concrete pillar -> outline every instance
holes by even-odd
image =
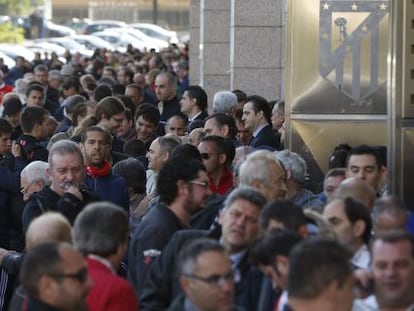
[[[244,91],[249,95],[257,94],[262,96],[269,100],[281,99],[284,95],[284,66],[285,19],[285,0],[231,0],[231,27],[230,34],[231,40],[230,55],[231,89],[240,89]]]
[[[190,7],[190,31],[189,54],[190,71],[189,73],[190,81],[190,85],[198,85],[200,82],[200,48],[199,50],[200,42],[200,0],[191,0]]]
[[[230,49],[230,8],[231,0],[200,0],[200,56],[200,83],[204,88],[208,96],[209,107],[211,107],[212,100],[214,95],[217,91],[230,89],[230,57],[229,53]]]

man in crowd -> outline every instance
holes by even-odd
[[[407,227],[408,217],[408,211],[404,207],[401,201],[398,197],[394,196],[386,196],[388,197],[378,198],[374,203],[372,215],[373,227],[374,234],[378,234],[394,230],[403,230]]]
[[[98,193],[101,199],[104,200],[109,201],[122,207],[125,211],[129,211],[129,199],[128,192],[125,180],[118,175],[112,173],[112,168],[109,159],[112,141],[111,136],[108,131],[98,126],[93,126],[85,129],[81,136],[80,148],[82,152],[84,160],[86,173],[85,182],[88,188]]]
[[[351,310],[354,297],[354,282],[353,271],[350,261],[351,254],[346,247],[333,240],[321,240],[317,239],[303,242],[296,246],[292,251],[289,257],[288,300],[288,307],[284,310],[303,311],[315,310],[338,311],[347,311]]]
[[[278,150],[280,149],[280,137],[276,135],[272,128],[271,123],[271,110],[269,105],[267,101],[263,98],[259,96],[255,95],[247,98],[246,103],[243,108],[243,115],[242,119],[245,123],[245,127],[249,129],[252,133],[253,137],[250,143],[251,147],[268,146]]]
[[[202,87],[194,85],[192,85],[187,88],[183,94],[180,102],[181,106],[181,112],[188,117],[188,132],[191,132],[192,129],[195,128],[197,123],[201,123],[208,115],[206,111],[208,102],[207,99],[207,94]]]
[[[137,135],[137,139],[141,140],[145,144],[148,149],[153,140],[156,138],[156,134],[157,128],[160,118],[160,114],[157,108],[150,104],[144,104],[138,108],[135,114],[135,124]]]
[[[86,258],[88,265],[88,272],[94,284],[87,297],[88,309],[92,311],[115,310],[136,311],[138,308],[138,303],[132,286],[124,279],[116,275],[126,251],[129,232],[129,221],[128,216],[120,207],[108,202],[101,202],[88,205],[78,216],[74,224],[73,231],[74,243],[76,247]]]
[[[178,136],[179,137],[181,137],[185,136],[187,129],[187,121],[185,116],[181,114],[177,114],[172,116],[167,120],[165,127],[165,133],[168,134],[174,134]]]
[[[151,264],[162,252],[174,232],[184,229],[188,226],[192,214],[196,211],[203,207],[205,201],[210,192],[208,187],[209,180],[204,167],[199,161],[177,157],[168,161],[160,171],[158,178],[157,185],[159,196],[159,203],[150,209],[146,216],[137,227],[132,237],[129,248],[129,278],[135,288],[139,296],[142,292],[146,276]]]
[[[330,223],[337,236],[338,240],[345,245],[350,248],[353,254],[352,263],[355,268],[367,269],[369,267],[371,259],[368,248],[368,244],[371,236],[372,224],[370,215],[365,207],[359,202],[349,197],[344,199],[335,199],[325,206],[323,213],[323,217]]]
[[[88,276],[87,267],[85,260],[81,254],[68,244],[50,242],[36,246],[28,252],[24,259],[20,275],[21,283],[28,295],[28,301],[27,310],[54,310],[65,311],[86,310],[86,305],[85,299],[93,283]]]
[[[198,239],[191,242],[180,252],[178,262],[178,273],[181,286],[185,294],[177,297],[168,310],[173,311],[185,310],[191,306],[200,310],[209,310],[226,311],[237,310],[234,305],[235,279],[234,271],[232,269],[232,263],[224,247],[219,242],[208,239]]]
[[[412,294],[412,289],[414,285],[414,238],[410,233],[396,230],[388,232],[375,236],[371,247],[372,261],[372,272],[374,284],[374,294],[362,301],[356,301],[353,310],[358,311],[381,310],[393,311],[404,310],[412,310],[414,302],[414,298]]]
[[[221,113],[215,113],[205,119],[204,125],[204,129],[206,134],[206,136],[213,135],[219,136],[223,137],[227,139],[232,143],[235,148],[241,146],[241,143],[236,139],[237,131],[237,127],[235,121],[233,117],[229,115]]]
[[[212,106],[213,113],[221,113],[226,114],[232,116],[234,115],[237,109],[238,105],[237,96],[233,93],[229,91],[220,91],[216,93],[215,93]]]

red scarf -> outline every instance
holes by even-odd
[[[101,168],[100,168],[93,166],[86,165],[85,170],[86,168],[86,174],[91,177],[96,178],[107,176],[111,171],[111,167],[109,163],[110,162],[104,162],[104,163]]]

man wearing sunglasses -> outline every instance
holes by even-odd
[[[52,242],[48,242],[37,246],[32,249],[26,254],[21,271],[21,283],[28,295],[27,310],[57,310],[65,311],[86,310],[86,304],[85,299],[92,285],[92,282],[88,275],[86,262],[80,253],[68,244]]]

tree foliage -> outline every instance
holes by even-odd
[[[2,14],[11,16],[14,15],[19,15],[28,13],[31,7],[31,1],[29,0],[0,0],[0,5],[3,9],[5,12]]]
[[[24,40],[24,31],[22,28],[18,28],[14,27],[9,23],[5,23],[0,25],[0,43],[22,43]]]

